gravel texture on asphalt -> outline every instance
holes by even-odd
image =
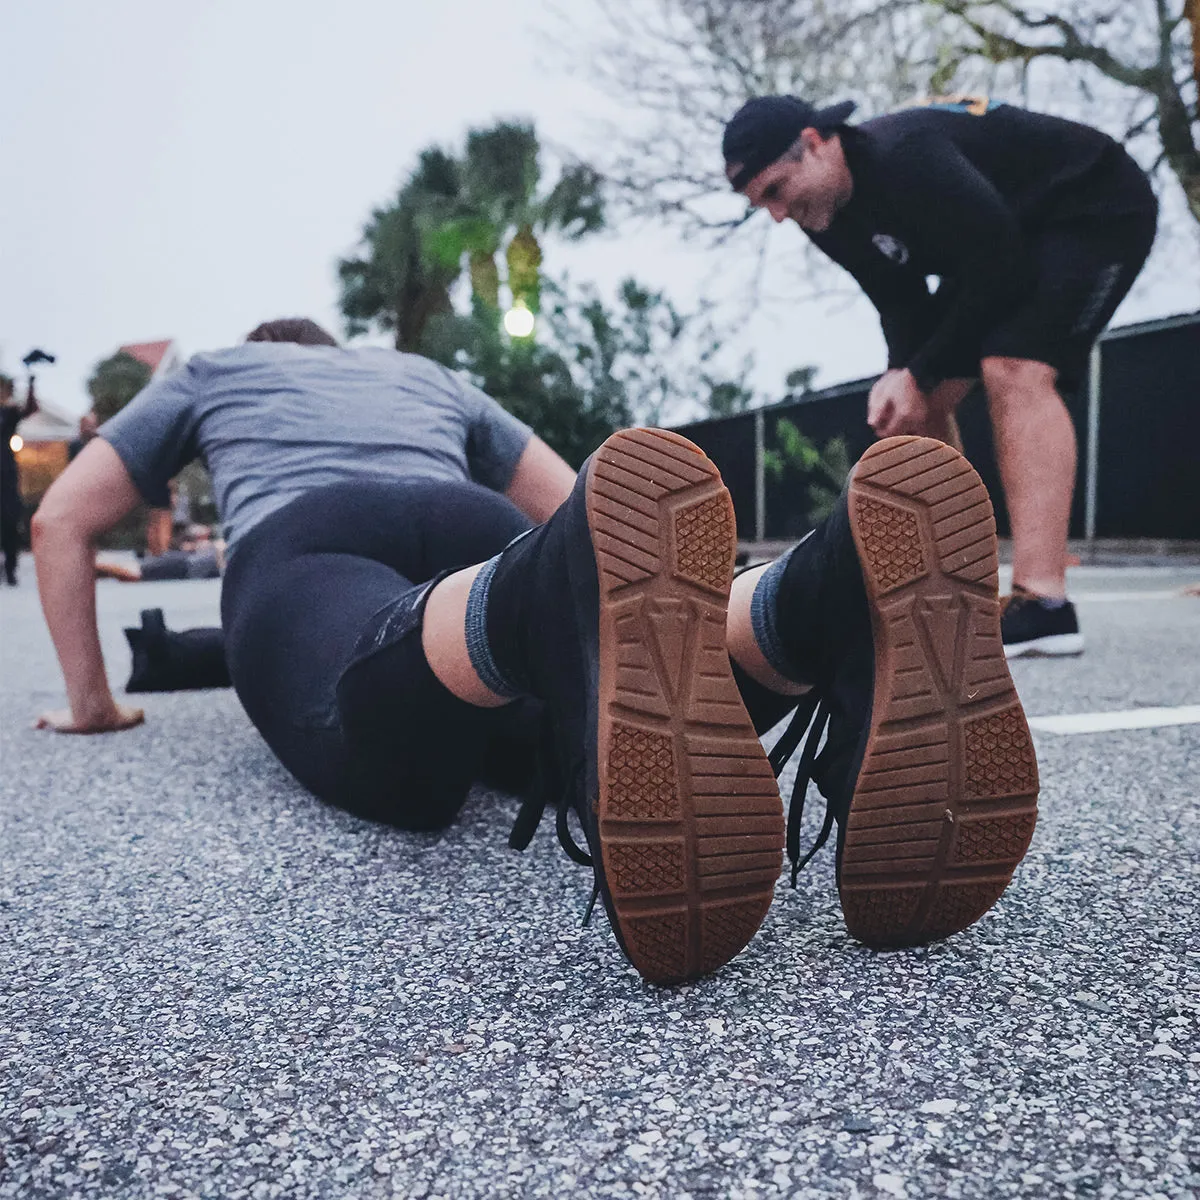
[[[874,954],[847,939],[834,890],[832,847],[777,902],[750,948],[712,979],[670,991],[645,986],[621,956],[602,916],[580,928],[590,877],[561,854],[548,821],[524,855],[505,848],[514,800],[477,792],[456,826],[439,836],[393,833],[323,807],[296,786],[257,738],[230,691],[144,697],[148,724],[128,733],[76,739],[31,730],[35,713],[64,699],[27,563],[21,588],[0,592],[0,1199],[76,1197],[531,1197],[1187,1197],[1200,1191],[1200,725],[1074,737],[1036,735],[1043,783],[1041,820],[1031,851],[999,905],[970,931],[924,950]],[[1015,675],[1030,714],[1200,702],[1200,599],[1081,604],[1089,650],[1080,661],[1018,662]],[[129,660],[120,631],[144,607],[162,605],[172,627],[216,622],[216,583],[100,584],[100,617],[111,677],[124,680]],[[1115,574],[1088,589],[1138,590]]]

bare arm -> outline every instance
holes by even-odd
[[[127,728],[143,719],[141,711],[117,705],[108,684],[97,627],[95,592],[95,539],[134,509],[142,498],[114,448],[100,438],[90,442],[47,493],[32,520],[32,537],[41,603],[66,684],[71,711],[42,714],[37,725],[65,732],[97,732]]]
[[[549,519],[570,493],[576,481],[577,474],[562,458],[535,435],[530,439],[517,463],[505,495],[534,521],[540,523]]]

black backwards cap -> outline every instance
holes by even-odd
[[[811,127],[825,133],[841,126],[856,108],[856,103],[847,101],[821,109],[794,96],[760,96],[748,100],[725,126],[722,147],[727,170],[737,168],[729,177],[735,191],[741,191],[758,173],[777,160],[796,140],[803,129]]]

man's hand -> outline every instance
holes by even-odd
[[[144,713],[142,709],[113,703],[111,708],[77,720],[70,709],[48,711],[40,715],[34,725],[34,729],[47,729],[55,732],[69,734],[90,734],[121,731],[132,728],[144,722]]]
[[[919,434],[924,432],[930,416],[927,398],[918,387],[911,373],[906,369],[894,369],[886,372],[871,389],[868,401],[867,420],[878,436],[887,437],[905,434]]]

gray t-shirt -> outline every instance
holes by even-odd
[[[381,348],[311,347],[280,343],[250,343],[192,357],[186,365],[150,385],[98,431],[116,451],[146,502],[159,507],[169,505],[168,482],[190,461],[200,456],[209,470],[230,550],[263,518],[313,488],[347,480],[468,479],[500,492],[508,486],[517,462],[532,435],[530,429],[485,394],[430,360]]]

